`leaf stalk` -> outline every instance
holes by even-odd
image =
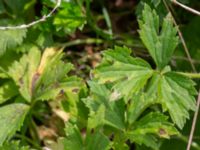
[[[200,79],[200,73],[194,73],[180,72],[176,72],[182,75],[186,76],[190,78],[196,79]]]

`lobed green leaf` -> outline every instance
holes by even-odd
[[[12,104],[8,105],[5,106],[1,107],[0,108],[0,125],[1,123],[0,130],[0,146],[8,139],[14,135],[16,131],[20,129],[21,125],[22,125],[27,112],[29,108],[27,105],[23,104]]]
[[[178,43],[177,31],[175,27],[173,27],[173,22],[171,17],[169,14],[163,21],[161,32],[159,29],[159,17],[154,10],[153,10],[147,5],[145,5],[144,8],[142,15],[142,19],[140,20],[139,21],[140,30],[139,31],[140,37],[147,48],[150,54],[153,58],[156,64],[159,69],[163,69],[169,62],[176,47]]]
[[[6,50],[13,48],[14,48],[23,42],[23,40],[26,36],[26,34],[27,30],[25,29],[21,30],[9,30],[1,31],[0,38],[0,55],[3,55],[4,54]]]
[[[93,71],[94,77],[97,78],[99,83],[105,83],[109,82],[113,83],[113,92],[112,96],[113,100],[114,100],[120,97],[125,96],[125,100],[127,101],[134,93],[137,93],[143,88],[147,81],[151,76],[153,72],[153,71],[148,63],[141,59],[132,57],[130,56],[131,50],[125,47],[119,47],[115,46],[114,50],[108,50],[103,53],[104,57],[104,61]]]
[[[22,96],[29,102],[32,100],[46,100],[53,99],[62,91],[68,93],[74,93],[72,92],[78,93],[80,88],[84,87],[84,85],[79,78],[73,77],[68,77],[67,74],[72,68],[72,64],[68,63],[64,63],[62,60],[63,55],[61,50],[57,50],[56,48],[47,48],[44,52],[42,56],[39,50],[34,48],[30,50],[28,54],[24,54],[20,60],[19,61],[15,61],[9,69],[8,73],[19,87],[19,90]]]
[[[22,146],[20,145],[20,141],[10,141],[12,142],[7,142],[4,144],[2,145],[4,146],[0,146],[0,149],[3,150],[33,150],[28,146]]]
[[[107,89],[105,85],[100,85],[95,82],[90,81],[89,84],[89,85],[91,89],[91,96],[85,99],[84,100],[85,103],[88,108],[89,108],[90,112],[95,112],[100,109],[101,109],[102,112],[102,109],[104,110],[104,118],[102,123],[104,123],[110,126],[120,130],[124,130],[125,128],[125,118],[124,113],[125,109],[125,105],[122,99],[117,101],[114,101],[110,100],[110,96],[111,94],[109,90]],[[107,108],[105,109],[101,108],[102,107]]]
[[[0,86],[0,104],[3,103],[8,100],[14,96],[18,94],[17,88],[13,81],[9,81]]]
[[[158,95],[157,97],[158,101],[162,106],[164,111],[168,111],[173,121],[179,128],[183,128],[184,125],[186,121],[186,119],[189,119],[189,110],[191,110],[195,111],[196,109],[195,100],[196,102],[194,95],[198,94],[197,93],[194,87],[195,83],[190,79],[184,76],[174,72],[168,72],[162,75],[158,74],[155,74],[151,80],[150,85],[149,91],[147,92],[151,93],[150,96],[153,95]]]
[[[58,13],[55,17],[53,23],[58,31],[63,29],[65,33],[69,34],[73,33],[76,29],[77,28],[82,29],[86,21],[86,18],[83,13],[80,7],[76,4],[72,2],[64,2],[66,3],[62,3],[62,7],[63,7]]]
[[[83,139],[81,135],[81,133],[77,126],[70,123],[67,123],[66,126],[66,137],[64,138],[60,138],[59,141],[60,149],[58,150],[73,150],[71,149],[78,150],[84,150],[82,149],[89,150],[97,149],[100,150],[109,150],[110,148],[110,142],[108,138],[100,131],[95,131],[92,133],[87,132],[86,135],[87,136]]]

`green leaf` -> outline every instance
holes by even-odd
[[[108,138],[99,131],[95,131],[94,133],[88,133],[87,132],[86,137],[83,141],[80,131],[77,126],[70,123],[67,123],[65,131],[66,131],[66,138],[64,138],[60,139],[60,146],[62,142],[62,146],[63,145],[61,149],[60,150],[80,150],[84,150],[82,149],[88,150],[92,150],[96,149],[101,150],[109,150],[110,146],[110,143]]]
[[[147,134],[145,135],[146,134],[140,135],[139,134],[132,132],[134,133],[131,133],[127,134],[127,137],[132,141],[130,142],[134,142],[140,145],[144,144],[146,146],[153,149],[154,150],[159,150],[159,146],[158,141],[155,136]]]
[[[154,10],[153,10],[146,4],[143,11],[142,16],[142,20],[139,20],[140,31],[139,32],[141,38],[144,44],[153,58],[156,64],[159,69],[163,69],[169,62],[174,51],[178,43],[177,31],[175,27],[173,27],[173,24],[171,16],[169,15],[163,20],[162,29],[160,32],[159,27],[159,17]]]
[[[8,76],[5,70],[0,66],[0,78],[5,79],[3,78],[8,78]]]
[[[98,111],[97,109],[95,113],[92,109],[90,112],[88,120],[87,128],[92,130],[93,129],[103,126],[105,122],[104,123],[105,113],[105,107],[104,105],[100,105],[98,109]]]
[[[153,72],[153,71],[148,63],[143,60],[138,58],[134,58],[130,56],[131,50],[125,47],[119,47],[115,46],[114,50],[108,50],[103,53],[104,59],[102,63],[94,70],[94,77],[97,78],[99,83],[105,83],[110,82],[114,83],[113,88],[112,98],[113,100],[117,99],[122,96],[126,96],[125,97],[126,102],[132,95],[133,94],[138,92],[143,88],[147,81],[151,76]]]
[[[56,27],[57,31],[58,30],[64,29],[65,33],[69,34],[73,33],[76,29],[77,28],[82,29],[82,28],[85,23],[86,19],[82,12],[82,11],[78,4],[76,4],[72,2],[66,2],[62,4],[62,6],[63,8],[58,12],[54,19],[53,23]]]
[[[178,132],[172,124],[167,121],[168,117],[158,112],[151,112],[142,118],[138,121],[134,123],[134,131],[133,131],[136,135],[136,133],[141,134],[155,134],[159,136],[159,137],[168,138],[171,136],[169,135],[176,135]]]
[[[103,133],[99,132],[93,132],[95,133],[91,133],[87,135],[86,140],[86,148],[84,149],[89,150],[96,150],[94,149],[103,150],[110,150],[110,142],[108,138],[109,137],[106,137]]]
[[[30,49],[29,53],[22,56],[20,60],[19,61],[15,61],[9,69],[8,73],[12,78],[15,82],[18,87],[19,85],[19,90],[21,94],[26,100],[30,102],[31,101],[32,93],[32,83],[33,77],[38,66],[40,62],[40,59],[41,55],[39,50],[34,48],[32,49]]]
[[[0,104],[6,101],[16,95],[17,95],[18,92],[17,89],[16,85],[11,81],[9,81],[0,86]]]
[[[25,3],[29,1],[27,0],[16,0],[14,1],[10,0],[6,0],[5,3],[6,3],[8,7],[12,9],[13,13],[17,13],[18,14],[22,13],[24,9],[24,5],[27,4]]]
[[[32,100],[46,100],[53,99],[62,91],[68,93],[78,93],[80,88],[84,87],[84,85],[81,81],[81,80],[75,77],[68,77],[67,74],[72,68],[72,64],[68,63],[64,63],[62,60],[63,54],[61,50],[57,50],[56,48],[47,48],[44,52],[42,56],[41,55],[40,51],[34,48],[30,50],[28,54],[24,54],[20,60],[13,63],[9,70],[8,74],[12,77],[15,82],[19,87],[19,90],[22,96],[29,102]]]
[[[86,96],[86,92],[87,90],[85,86],[80,79],[76,80],[75,80],[72,78],[78,79],[74,77],[70,77],[69,79],[68,77],[68,82],[64,82],[69,84],[62,84],[66,87],[63,88],[61,87],[62,89],[59,95],[60,98],[63,99],[61,103],[64,110],[70,114],[71,118],[72,120],[72,118],[78,122],[80,121],[81,123],[85,124],[87,120],[88,114],[88,109],[83,102],[82,100],[81,102],[81,98]],[[63,93],[64,92],[66,93]]]
[[[143,93],[139,93],[138,95],[134,95],[130,101],[130,105],[128,105],[128,111],[127,116],[129,124],[133,124],[140,116],[149,106],[154,104],[157,102],[155,101],[156,97],[155,96],[149,97],[147,94]]]
[[[154,149],[158,149],[159,147],[158,141],[157,140],[155,136],[152,135],[156,135],[163,138],[168,138],[172,135],[174,135],[178,134],[178,132],[172,124],[167,121],[168,117],[158,112],[152,112],[143,117],[141,119],[134,123],[133,128],[135,128],[131,130],[126,133],[127,138],[131,140],[132,142],[136,142],[138,144],[143,144]]]
[[[2,145],[4,146],[0,146],[0,149],[3,150],[30,150],[30,147],[28,146],[21,146],[19,141],[10,141],[12,142],[7,142],[4,144]]]
[[[80,131],[79,130],[77,126],[75,125],[70,124],[72,123],[67,123],[66,126],[65,130],[66,132],[66,138],[65,138],[62,140],[64,145],[64,150],[73,150],[71,149],[77,150],[81,150],[83,147],[83,142]]]
[[[4,7],[3,1],[0,1],[0,14],[2,14],[6,12],[5,5]]]
[[[14,135],[17,130],[19,130],[21,126],[22,125],[27,112],[29,108],[27,105],[23,104],[9,104],[11,105],[7,105],[0,108],[0,125],[1,123],[0,130],[0,147],[3,144],[6,139],[8,139]]]
[[[130,140],[128,139],[127,138],[125,134],[127,132],[122,131],[124,132],[119,131],[118,133],[118,131],[114,131],[113,133],[112,131],[111,137],[113,137],[112,140],[112,149],[117,150],[127,150],[131,149],[129,148],[130,142],[129,144]],[[129,142],[127,142],[128,140]]]
[[[1,78],[10,78],[8,74],[8,68],[9,68],[17,59],[18,61],[21,56],[14,51],[12,50],[8,50],[0,59],[0,66]]]
[[[149,96],[156,95],[158,95],[158,101],[162,106],[164,111],[168,111],[173,121],[178,127],[182,129],[186,121],[186,119],[189,119],[189,112],[187,111],[191,110],[195,111],[196,110],[195,99],[194,95],[198,94],[197,93],[195,88],[194,87],[195,83],[190,79],[189,78],[174,72],[168,72],[164,74],[155,74],[151,80],[149,91],[148,89]]]
[[[40,75],[40,79],[39,77],[38,82],[35,83],[35,96],[34,94],[35,99],[37,99],[46,100],[55,98],[61,91],[65,92],[68,96],[74,93],[75,94],[79,93],[80,89],[83,88],[84,88],[84,84],[81,82],[82,80],[74,76],[71,77],[67,76],[67,74],[73,67],[74,66],[70,63],[66,63],[61,60],[63,56],[63,52],[62,54],[61,51],[57,51],[53,57],[47,60],[46,59],[44,56],[41,60],[41,61],[40,65],[38,69]],[[49,49],[49,51],[54,51],[54,49]],[[47,51],[48,54],[48,48],[46,51]],[[45,53],[42,55],[45,56]],[[37,73],[34,75],[37,76]]]
[[[161,0],[151,0],[151,4],[152,2],[156,8],[159,4],[160,4]]]
[[[26,29],[22,29],[24,30],[6,30],[1,31],[0,38],[0,55],[4,54],[4,52],[8,49],[14,48],[18,45],[22,43],[24,38],[25,38],[26,34]]]
[[[103,122],[104,123],[112,127],[120,130],[124,130],[125,128],[125,105],[122,99],[116,101],[112,101],[110,98],[111,93],[110,92],[105,85],[100,85],[93,81],[90,81],[89,84],[91,91],[91,96],[86,99],[84,99],[84,101],[86,105],[89,109],[91,113],[93,113],[97,111],[97,110],[100,111],[99,109],[104,106],[106,109],[101,108],[101,111],[106,111],[104,112],[105,116]]]

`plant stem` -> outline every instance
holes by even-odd
[[[192,141],[191,145],[194,149],[199,150],[200,150],[200,146],[197,144],[199,143],[193,142]],[[178,135],[178,138],[187,143],[188,141],[188,137],[187,137],[183,135]]]
[[[176,72],[180,74],[181,74],[190,78],[193,78],[200,79],[200,73],[192,73],[180,72]]]
[[[63,48],[64,48],[77,45],[84,44],[100,44],[104,42],[104,40],[100,39],[93,38],[89,38],[87,39],[79,39],[75,40],[65,43],[61,44],[57,44],[57,45],[62,47]]]
[[[86,0],[86,17],[87,15],[86,19],[87,17],[87,22],[90,26],[97,34],[105,39],[110,40],[112,39],[112,34],[111,36],[109,32],[102,29],[97,26],[95,21],[94,21],[93,17],[91,13],[90,6],[90,1],[92,0]]]

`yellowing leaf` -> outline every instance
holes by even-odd
[[[62,51],[57,50],[54,48],[46,48],[43,54],[37,71],[39,74],[42,74],[46,66],[48,65],[49,61],[51,61],[52,58],[53,60],[53,56],[54,58],[56,54],[60,54],[58,53]]]
[[[32,97],[32,84],[34,75],[36,72],[38,66],[40,62],[40,59],[41,55],[39,50],[34,48],[30,50],[29,53],[22,56],[19,61],[15,61],[9,69],[8,73],[10,77],[14,80],[16,84],[19,88],[19,90],[21,94],[26,100],[30,102]]]
[[[29,102],[32,100],[46,100],[55,98],[61,91],[66,92],[73,92],[75,88],[76,89],[80,89],[83,85],[79,79],[75,77],[71,78],[67,76],[67,73],[71,70],[73,66],[69,63],[65,63],[61,60],[63,56],[62,51],[55,48],[47,48],[44,52],[42,56],[41,57],[41,52],[37,49],[31,49],[28,54],[24,54],[20,60],[19,61],[15,61],[9,69],[8,73],[19,87],[19,90],[22,96]]]

